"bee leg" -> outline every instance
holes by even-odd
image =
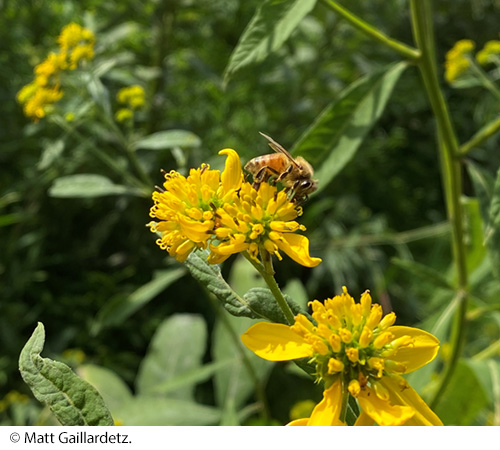
[[[277,179],[278,182],[282,181],[285,178],[290,174],[293,169],[293,165],[291,164],[280,174],[279,175]]]
[[[263,166],[257,173],[254,178],[254,182],[253,187],[256,190],[258,190],[262,182],[266,181],[271,182],[268,180],[272,179],[270,178],[275,179],[278,174],[279,176],[279,172],[268,166]]]

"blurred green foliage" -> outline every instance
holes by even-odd
[[[216,316],[204,290],[182,272],[144,292],[137,290],[151,281],[155,272],[177,270],[180,266],[154,244],[155,238],[145,226],[152,201],[146,195],[116,195],[93,198],[55,198],[48,193],[55,180],[66,175],[90,173],[104,175],[119,185],[123,180],[104,165],[89,148],[96,145],[125,171],[132,170],[94,109],[90,109],[80,132],[87,138],[86,143],[48,118],[31,124],[14,99],[18,90],[32,79],[32,70],[55,46],[60,29],[72,20],[91,28],[96,36],[100,64],[107,66],[100,78],[112,104],[119,88],[136,83],[145,87],[148,107],[137,116],[132,133],[137,139],[164,130],[188,130],[201,139],[201,146],[136,152],[153,185],[162,183],[160,169],[185,171],[206,161],[218,169],[224,161],[216,153],[225,146],[235,148],[245,161],[269,150],[257,131],[268,133],[288,149],[341,90],[367,73],[399,59],[391,50],[374,43],[320,4],[305,18],[284,46],[259,65],[241,69],[223,90],[223,73],[231,54],[260,1],[127,0],[123,1],[75,0],[0,0],[0,346],[0,400],[12,391],[29,393],[17,370],[18,355],[39,320],[47,330],[46,355],[59,358],[68,348],[83,351],[85,364],[94,364],[115,372],[132,389],[152,336],[165,319],[177,313],[199,313],[207,323],[207,341],[213,341]],[[381,119],[368,135],[357,154],[334,181],[305,205],[303,219],[311,245],[311,255],[323,257],[323,264],[312,270],[300,267],[286,259],[275,267],[280,286],[295,278],[305,283],[307,300],[330,298],[346,284],[355,298],[367,288],[384,307],[396,311],[399,324],[431,323],[451,299],[450,291],[415,276],[419,269],[391,261],[415,261],[450,279],[450,248],[432,117],[417,71],[409,69],[401,77]],[[460,38],[474,39],[479,45],[498,36],[498,1],[434,2],[438,62],[443,63],[445,52]],[[464,141],[498,113],[498,103],[479,87],[460,90],[444,87],[460,140]],[[290,372],[289,366],[276,365],[269,376],[268,396],[272,417],[286,423],[290,409],[296,401],[319,398],[320,390]],[[353,11],[400,41],[412,43],[407,2],[400,0],[363,0],[349,4]],[[468,334],[467,356],[477,353],[499,337],[500,313],[496,311],[476,319]],[[483,266],[484,253],[471,281],[481,307],[494,303],[500,290],[498,283]],[[35,404],[13,403],[0,409],[0,418],[4,424],[47,423]],[[500,164],[499,137],[492,137],[470,156],[483,173],[493,176]],[[208,379],[197,385],[193,395],[200,404],[223,406],[218,380]],[[118,320],[106,322],[106,310],[130,302],[131,297],[140,304]],[[478,404],[468,423],[486,423],[491,420],[491,405]],[[217,358],[210,344],[200,360],[207,362]],[[229,275],[235,267],[235,257],[222,266],[223,274]],[[472,180],[466,178],[467,195],[475,197]],[[239,403],[238,408],[249,401],[249,389]],[[75,368],[83,362],[62,359]],[[458,377],[474,371],[463,366]]]

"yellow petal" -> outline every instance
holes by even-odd
[[[307,426],[308,424],[309,419],[307,418],[303,418],[301,419],[297,419],[292,421],[287,424],[287,426]]]
[[[339,378],[334,384],[324,391],[323,398],[321,402],[315,407],[309,419],[308,426],[331,426],[346,425],[339,419],[342,402],[342,385]]]
[[[248,329],[241,337],[243,344],[259,356],[264,359],[272,361],[283,361],[312,356],[313,351],[311,345],[307,344],[303,338],[296,333],[287,325],[263,322],[259,322]]]
[[[405,425],[428,426],[441,426],[443,424],[439,418],[429,407],[409,384],[401,377],[384,377],[378,382],[384,385],[388,391],[390,396],[390,401],[395,404],[406,405],[412,408],[415,414]]]
[[[409,336],[414,340],[414,345],[406,347],[399,348],[395,354],[388,358],[392,360],[403,364],[406,368],[405,373],[409,373],[419,368],[432,361],[438,353],[439,347],[439,340],[431,334],[425,331],[416,328],[401,326],[391,326],[386,331],[393,333],[396,339],[405,336]]]
[[[415,412],[410,406],[393,405],[387,400],[380,399],[372,389],[367,387],[361,391],[357,398],[360,405],[364,412],[368,415],[378,424],[382,426],[395,426],[402,425],[414,416]]]
[[[225,155],[227,156],[225,164],[225,168],[221,175],[222,193],[224,195],[230,191],[239,189],[241,186],[243,178],[243,174],[241,166],[241,162],[238,153],[232,149],[227,148],[220,151],[218,155]]]
[[[298,263],[307,267],[314,267],[323,261],[319,258],[310,257],[309,252],[309,242],[306,236],[289,233],[280,233],[273,231],[271,231],[268,236],[275,242],[279,249],[286,253],[291,258]]]
[[[363,411],[362,411],[360,415],[354,424],[354,426],[373,426],[374,424],[374,420],[367,414]]]

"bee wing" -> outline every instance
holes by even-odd
[[[301,167],[295,160],[289,152],[273,139],[269,136],[261,132],[258,132],[269,141],[269,145],[275,152],[284,154],[290,161],[293,164],[298,168],[301,169]]]

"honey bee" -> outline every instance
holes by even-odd
[[[259,156],[252,159],[243,168],[253,175],[254,182],[254,186],[257,190],[261,183],[271,179],[276,182],[282,182],[288,191],[288,200],[294,199],[298,204],[306,200],[309,194],[313,193],[317,189],[318,181],[313,178],[313,168],[303,157],[299,156],[295,158],[277,142],[262,132],[259,133],[269,141],[269,145],[276,153]]]

